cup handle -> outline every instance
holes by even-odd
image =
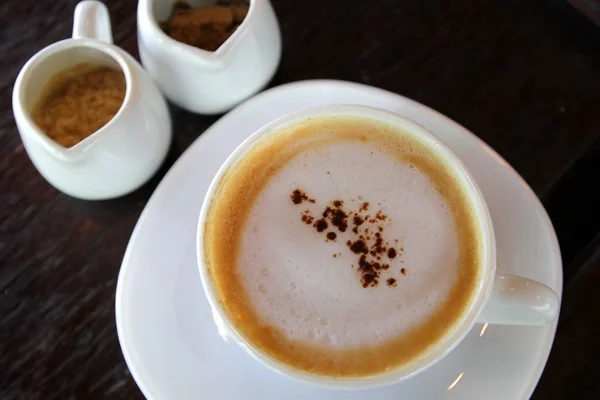
[[[74,17],[73,32],[72,36],[74,39],[85,38],[96,39],[111,44],[113,43],[109,13],[107,8],[102,2],[87,0],[78,3],[75,9]]]
[[[552,322],[557,316],[560,307],[558,297],[549,287],[538,282],[516,276],[505,274],[497,274],[490,297],[477,322],[506,325],[543,325]]]

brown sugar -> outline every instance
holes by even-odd
[[[166,34],[177,41],[208,51],[216,51],[236,30],[246,17],[249,7],[247,2],[239,1],[221,2],[216,5],[210,5],[193,8],[188,4],[182,1],[174,2],[170,18],[160,23],[161,27]]]
[[[103,66],[92,66],[88,64],[80,64],[55,75],[44,89],[40,100],[34,109],[32,117],[40,129],[50,138],[63,147],[72,147],[104,126],[117,114],[123,103],[126,92],[126,80],[122,71]]]

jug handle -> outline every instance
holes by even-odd
[[[79,2],[75,8],[73,30],[72,36],[74,39],[83,38],[95,39],[109,44],[113,43],[109,13],[107,7],[102,2],[90,0]]]

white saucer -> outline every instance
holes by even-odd
[[[268,122],[287,113],[326,104],[341,103],[363,104],[391,110],[413,119],[438,135],[455,151],[473,173],[487,200],[493,219],[502,262],[498,270],[516,274],[545,283],[560,295],[562,291],[562,265],[556,236],[546,212],[530,188],[502,158],[475,136],[459,125],[427,107],[395,94],[363,85],[336,81],[307,81],[280,86],[258,95],[227,114],[201,135],[176,163],[161,182],[145,208],[131,237],[120,272],[116,296],[116,319],[120,343],[129,369],[145,396],[150,399],[341,399],[502,399],[526,399],[531,395],[547,360],[557,324],[543,327],[476,326],[463,342],[444,360],[425,372],[400,384],[366,391],[342,392],[306,386],[271,372],[244,353],[235,343],[222,341],[213,322],[209,306],[203,293],[196,264],[195,245],[196,224],[203,197],[213,176],[228,154],[251,133]]]

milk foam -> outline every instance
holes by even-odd
[[[454,219],[445,200],[424,172],[368,142],[343,141],[330,143],[301,152],[271,178],[253,206],[245,226],[238,255],[238,273],[256,312],[266,322],[280,329],[290,338],[337,348],[341,348],[384,343],[427,321],[444,302],[458,278],[459,270],[457,263],[460,251]],[[336,242],[325,242],[325,236],[301,221],[300,213],[308,208],[316,216],[335,199],[341,199],[351,208],[357,208],[361,201],[358,196],[369,202],[371,215],[380,209],[389,217],[384,223],[387,240],[399,239],[396,247],[405,249],[397,258],[388,261],[390,268],[382,273],[378,287],[362,288],[357,271],[357,255],[351,252],[345,243],[356,238],[349,228],[344,234],[336,230]],[[298,188],[317,201],[313,204],[307,202],[297,205],[290,201],[289,193]],[[394,277],[398,283],[394,288],[384,284],[388,277]],[[406,276],[401,273],[401,268],[406,268]]]

